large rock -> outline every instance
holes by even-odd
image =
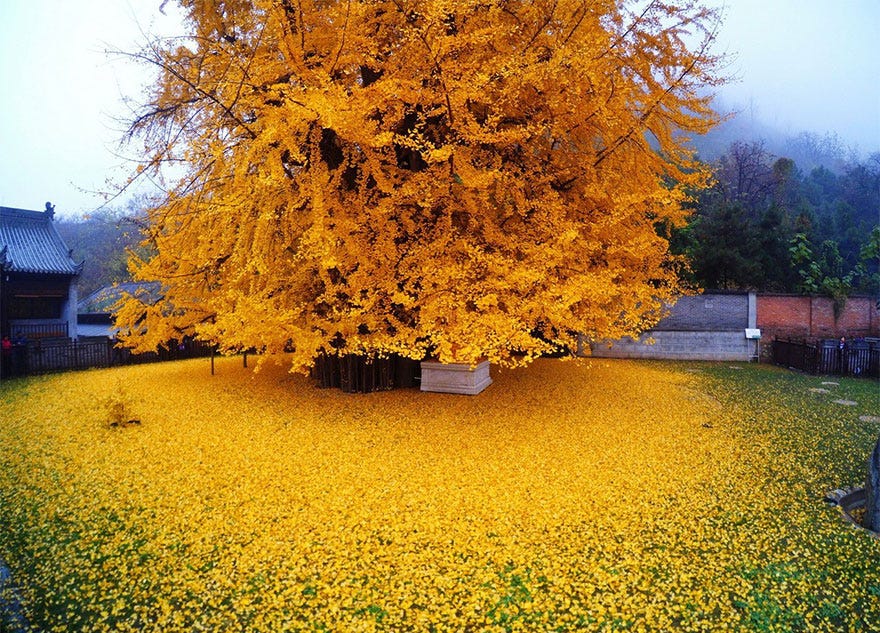
[[[880,439],[879,437],[877,443],[868,461],[868,471],[866,483],[866,510],[864,520],[864,527],[875,532],[880,532]]]

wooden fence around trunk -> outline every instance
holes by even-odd
[[[812,343],[798,341],[775,339],[772,344],[772,358],[774,364],[799,370],[808,373],[860,377],[880,378],[880,340],[874,339],[848,342],[841,346],[838,341],[828,340]]]
[[[402,388],[418,387],[421,375],[419,362],[396,355],[380,358],[373,358],[361,355],[348,354],[340,356],[331,354],[319,356],[316,360],[311,373],[320,388],[338,388],[347,393],[365,393]]]

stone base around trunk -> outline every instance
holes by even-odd
[[[479,394],[492,383],[489,370],[489,361],[483,361],[472,367],[468,364],[454,363],[442,363],[435,361],[421,361],[421,391],[473,395]]]

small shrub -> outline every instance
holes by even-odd
[[[130,426],[140,424],[140,420],[134,417],[131,402],[131,398],[120,381],[118,381],[113,391],[104,401],[104,405],[106,413],[108,425],[113,428]]]

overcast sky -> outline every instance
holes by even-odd
[[[131,166],[118,152],[122,126],[117,119],[129,116],[121,95],[136,98],[146,79],[142,69],[106,55],[106,49],[133,50],[144,39],[140,29],[167,34],[175,31],[175,19],[159,14],[160,0],[0,0],[0,205],[40,210],[50,200],[64,216],[87,212],[103,204],[103,198],[93,192],[108,190],[107,179],[120,179]],[[725,20],[718,42],[718,51],[735,55],[728,70],[740,79],[724,89],[723,96],[746,116],[752,116],[792,134],[802,131],[835,132],[846,143],[866,152],[880,150],[880,0],[726,0]],[[124,199],[112,204],[124,207]]]

